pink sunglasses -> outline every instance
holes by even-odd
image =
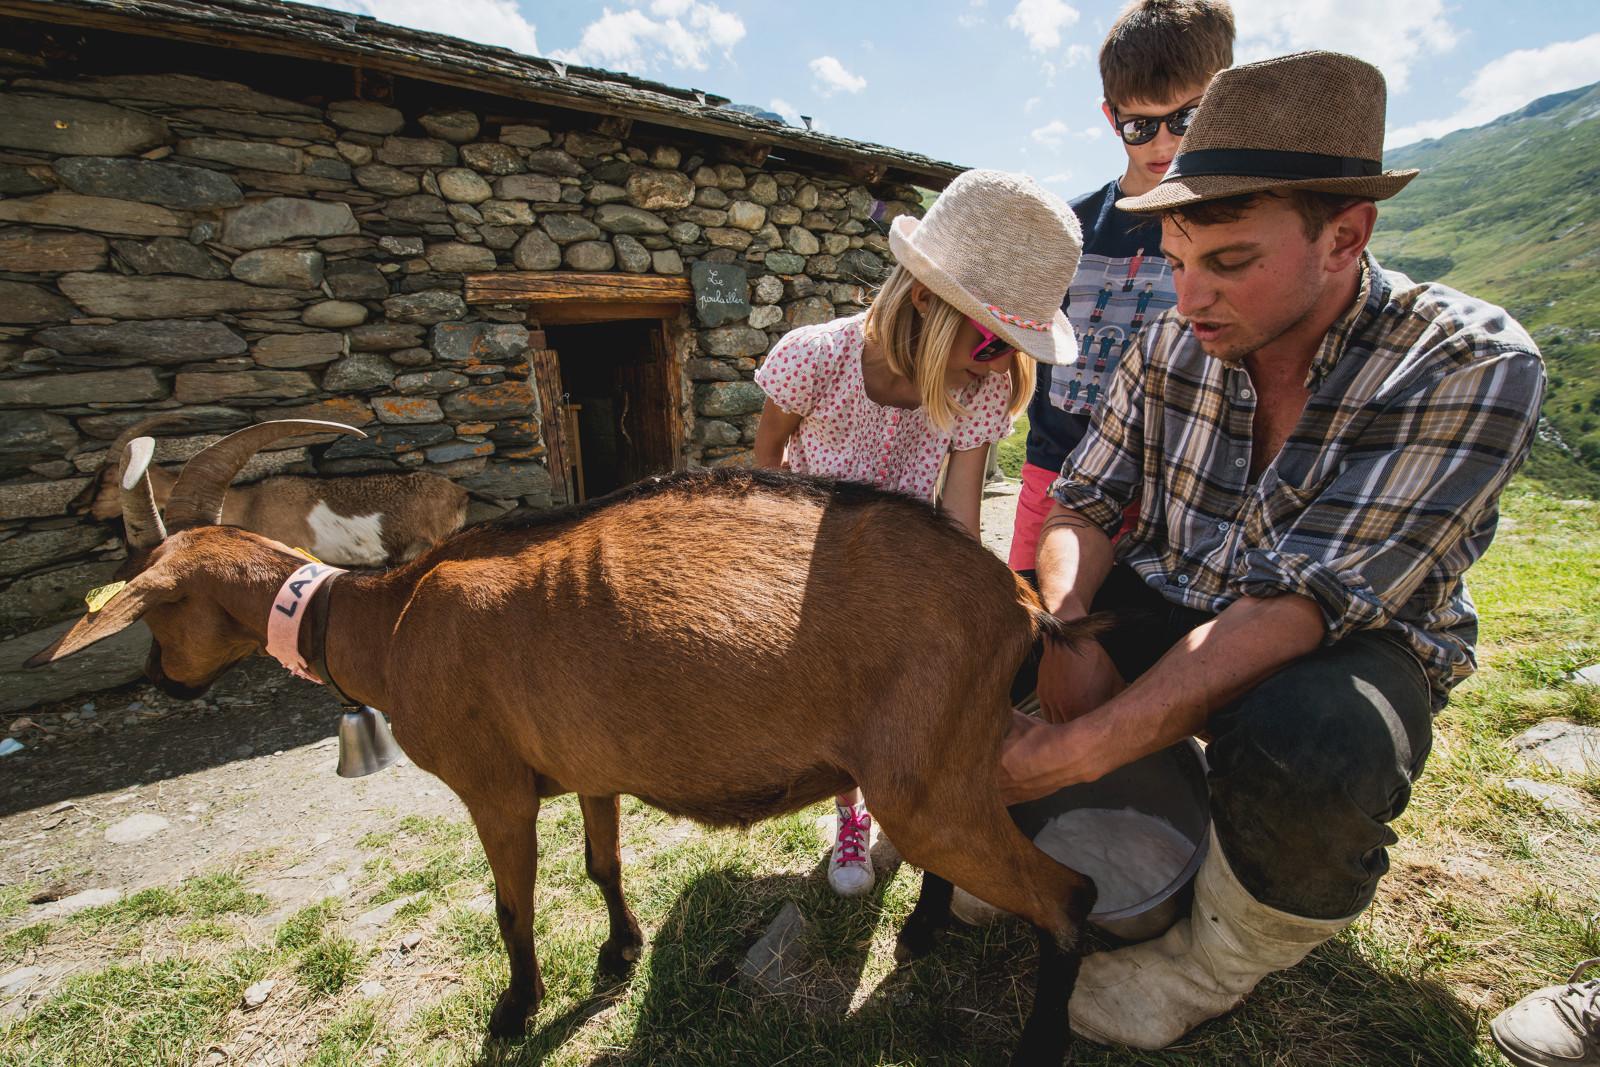
[[[980,336],[980,343],[970,352],[970,360],[979,363],[987,363],[998,359],[1016,350],[1015,346],[993,332],[977,321],[969,317],[967,321],[976,329]]]

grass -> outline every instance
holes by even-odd
[[[614,988],[596,980],[595,955],[607,932],[604,904],[584,873],[580,812],[571,796],[544,805],[535,934],[548,995],[524,1042],[484,1045],[484,1022],[507,978],[485,861],[467,822],[406,817],[361,842],[371,854],[368,874],[349,899],[323,901],[282,918],[263,938],[240,931],[238,917],[260,912],[239,871],[143,891],[103,910],[7,935],[6,953],[25,963],[89,938],[138,940],[141,959],[115,961],[72,979],[23,1020],[0,1030],[0,1063],[39,1064],[193,1064],[212,1046],[237,1051],[264,1034],[290,1044],[282,1062],[337,1064],[515,1065],[888,1064],[962,1065],[1004,1063],[1030,1001],[1033,937],[1016,923],[950,933],[928,960],[897,969],[892,944],[918,893],[918,873],[902,865],[863,900],[835,899],[820,878],[813,809],[745,831],[696,831],[630,800],[623,805],[628,894],[648,941],[632,980]],[[1080,1043],[1078,1065],[1498,1065],[1484,1038],[1488,1019],[1506,1004],[1600,950],[1600,821],[1563,816],[1503,787],[1512,775],[1564,782],[1585,792],[1600,811],[1600,781],[1534,770],[1516,760],[1505,740],[1546,717],[1600,723],[1596,692],[1567,682],[1569,669],[1600,658],[1600,498],[1582,496],[1585,473],[1556,461],[1532,466],[1505,496],[1502,533],[1470,582],[1485,620],[1480,673],[1461,687],[1437,725],[1433,755],[1398,830],[1393,869],[1365,917],[1294,970],[1269,978],[1243,1008],[1163,1054],[1116,1053]],[[778,996],[755,993],[735,977],[742,954],[788,900],[808,917],[792,991]],[[344,926],[361,911],[416,893],[390,927],[424,934],[411,955],[356,944]],[[252,1014],[236,1010],[244,986],[267,976],[279,981],[267,1006]],[[356,989],[370,978],[387,990],[374,1000]]]

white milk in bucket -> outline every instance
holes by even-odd
[[[1035,844],[1053,858],[1093,879],[1099,892],[1095,914],[1117,912],[1141,904],[1165,890],[1179,877],[1194,855],[1196,844],[1164,818],[1131,809],[1084,808],[1066,811],[1049,819],[1034,838]],[[957,887],[951,908],[958,919],[973,924],[987,923],[1003,913]]]

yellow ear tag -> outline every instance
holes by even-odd
[[[297,547],[291,547],[291,551],[312,563],[321,564],[322,561],[303,548]]]
[[[109,601],[125,588],[128,583],[124,581],[119,581],[104,586],[93,588],[85,594],[85,601],[90,613],[95,613],[102,609]]]

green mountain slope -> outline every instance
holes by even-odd
[[[1562,442],[1591,471],[1600,473],[1600,88],[1599,84],[1545,97],[1491,123],[1385,153],[1386,168],[1421,168],[1422,174],[1402,193],[1383,205],[1372,247],[1381,262],[1418,280],[1437,280],[1507,307],[1532,333],[1548,361],[1551,387],[1543,412]]]

